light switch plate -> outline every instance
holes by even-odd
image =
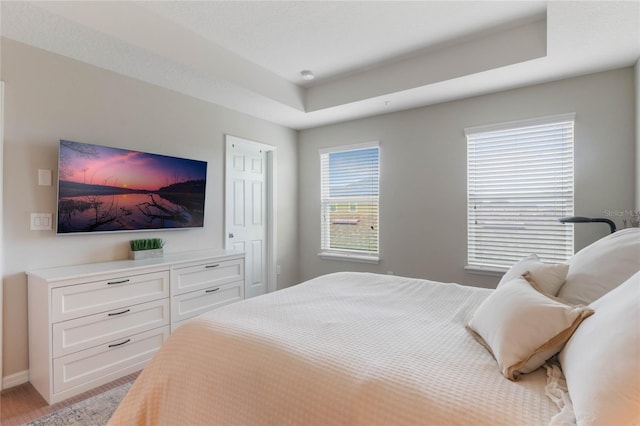
[[[30,230],[52,230],[52,213],[31,213]]]

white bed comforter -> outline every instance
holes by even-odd
[[[185,324],[174,333],[138,378],[111,420],[109,425],[367,425],[546,425],[559,410],[545,394],[547,379],[544,369],[523,376],[519,382],[511,382],[501,375],[492,356],[468,334],[464,327],[471,315],[490,290],[400,277],[362,273],[337,273],[320,277],[290,288],[215,310]]]

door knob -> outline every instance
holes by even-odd
[[[234,236],[234,234],[233,233],[229,233],[228,236],[229,238],[233,238]]]

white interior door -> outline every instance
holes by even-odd
[[[225,248],[245,252],[245,299],[267,293],[268,289],[267,263],[269,258],[268,253],[267,230],[267,213],[268,207],[267,202],[268,172],[267,151],[260,144],[227,135],[226,152],[225,240]]]

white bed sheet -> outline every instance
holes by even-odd
[[[141,374],[112,418],[110,425],[152,424],[157,425],[382,425],[546,425],[559,409],[545,394],[547,379],[544,367],[512,383],[501,375],[492,356],[468,334],[464,326],[476,308],[491,290],[422,280],[366,273],[337,273],[320,277],[290,288],[218,309],[187,323],[175,332]]]

